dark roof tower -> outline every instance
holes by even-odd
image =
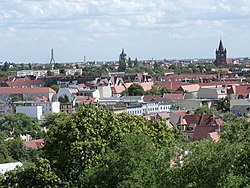
[[[223,66],[227,64],[227,52],[226,48],[224,48],[222,41],[223,40],[220,40],[218,49],[216,49],[216,60],[214,61],[214,65],[219,66]]]
[[[221,39],[220,39],[218,51],[223,52],[224,50],[223,44]]]
[[[122,51],[119,57],[119,61],[121,61],[125,62],[127,59],[127,54],[125,53],[123,48],[122,47]]]

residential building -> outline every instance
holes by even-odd
[[[53,95],[57,94],[56,93],[54,90],[48,87],[30,88],[9,88],[4,87],[0,88],[0,100],[5,101],[6,101],[10,98],[14,96],[18,96],[22,99],[20,100],[27,100],[31,101],[37,98],[44,97],[46,97],[48,101],[52,101]]]
[[[213,132],[219,133],[221,128],[221,125],[222,127],[224,123],[221,118],[218,117],[213,115],[205,115],[187,114],[183,115],[180,115],[177,123],[176,124],[177,128],[182,129],[188,140],[194,140],[192,141],[204,139],[208,137],[210,133],[215,133]]]
[[[181,108],[187,110],[194,111],[198,108],[203,106],[207,106],[209,108],[213,107],[217,100],[218,99],[184,99],[181,104]]]
[[[227,87],[210,87],[208,88],[200,87],[197,94],[197,97],[201,99],[219,99],[227,97]]]
[[[44,115],[54,113],[59,113],[60,111],[60,102],[56,101],[55,102],[49,101],[44,102],[36,101],[20,101],[18,102],[14,102],[13,105],[14,105],[16,109],[17,108],[19,107],[21,110],[21,107],[28,107],[41,106],[42,108],[42,116],[46,116]]]
[[[82,75],[82,69],[64,69],[65,71],[65,75],[68,76],[70,76],[68,75],[74,76],[75,74]]]
[[[29,88],[44,87],[45,83],[41,80],[34,80],[26,79],[23,81],[14,81],[12,82],[8,81],[4,83],[1,84],[1,87],[19,88]]]
[[[250,110],[250,99],[231,99],[230,102],[230,112],[234,114],[234,115],[241,116],[245,116],[249,114]]]
[[[15,108],[15,112],[18,113],[23,113],[32,118],[35,118],[39,120],[39,121],[43,120],[42,106],[16,106]]]
[[[162,112],[170,112],[171,107],[171,103],[169,102],[148,102],[146,103],[133,103],[128,105],[127,108],[127,113],[133,115],[139,115],[141,116],[146,114],[150,114]]]
[[[71,103],[61,103],[60,106],[60,111],[62,112],[66,112],[68,114],[73,114],[71,113],[75,112],[75,108],[73,104]]]
[[[180,94],[188,93],[192,93],[196,94],[200,88],[201,87],[197,84],[192,84],[190,85],[181,85],[177,90],[176,88],[176,93],[182,93]]]

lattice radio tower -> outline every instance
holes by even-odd
[[[54,58],[53,47],[51,50],[51,55],[50,64],[55,64],[56,63]]]

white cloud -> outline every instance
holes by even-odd
[[[51,44],[60,47],[61,44],[66,52],[68,47],[82,46],[84,42],[83,48],[77,52],[90,49],[94,50],[107,44],[112,48],[121,48],[121,46],[135,46],[141,43],[168,43],[169,41],[178,40],[185,42],[192,40],[199,42],[206,40],[210,43],[212,38],[218,39],[222,37],[227,37],[231,40],[238,37],[231,37],[237,35],[245,35],[243,43],[249,35],[250,19],[250,0],[238,0],[236,1],[224,0],[132,0],[2,0],[0,4],[0,32],[4,47],[0,48],[0,58],[10,57],[5,55],[14,50],[21,51],[24,49],[16,49],[21,42],[24,48],[28,48],[31,46],[41,46],[41,48],[51,48]],[[16,58],[22,58],[25,53],[20,53]],[[148,47],[145,44],[143,48]],[[42,59],[40,56],[36,59]]]

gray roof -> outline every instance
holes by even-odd
[[[124,96],[119,100],[124,101],[131,101],[134,100],[132,101],[138,100],[136,101],[141,100],[142,100],[142,96]]]

